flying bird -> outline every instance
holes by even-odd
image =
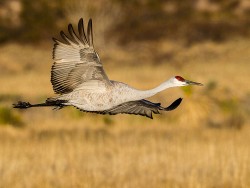
[[[60,109],[66,106],[73,106],[84,112],[89,112],[101,114],[108,114],[113,115],[122,113],[127,114],[132,114],[144,116],[153,119],[152,113],[158,114],[162,111],[169,111],[173,110],[179,106],[183,98],[179,98],[167,107],[162,107],[160,103],[154,103],[144,99],[151,97],[160,92],[168,88],[191,85],[197,85],[201,86],[202,84],[184,79],[180,76],[175,76],[164,82],[155,88],[147,90],[138,90],[122,82],[110,80],[106,74],[100,59],[94,48],[93,42],[92,19],[89,20],[87,28],[87,32],[85,32],[83,19],[80,19],[78,25],[78,34],[74,31],[72,24],[68,24],[68,37],[62,30],[60,33],[62,40],[54,39],[53,58],[54,62],[51,69],[51,81],[54,92],[59,95],[47,99],[44,103],[36,104],[31,104],[28,102],[19,102],[13,105],[14,108],[19,108],[24,109],[34,107],[52,106],[56,109]]]

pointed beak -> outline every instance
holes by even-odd
[[[196,82],[188,80],[185,80],[186,84],[189,85],[194,85],[203,86],[203,84],[201,83]]]

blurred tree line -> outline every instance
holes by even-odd
[[[39,42],[39,41],[49,37],[53,31],[57,30],[60,22],[65,16],[63,12],[63,0],[56,0],[52,1],[48,0],[40,0],[33,2],[29,0],[1,0],[0,7],[2,7],[0,10],[0,42],[16,41],[25,42]]]
[[[198,42],[204,40],[222,41],[236,35],[244,36],[249,35],[250,23],[250,2],[241,0],[185,0],[187,1],[179,0],[137,0],[125,1],[115,0],[121,7],[124,13],[119,23],[117,23],[115,35],[116,33],[121,40],[125,43],[128,37],[132,40],[159,39],[166,37],[170,39],[183,39],[188,42]]]
[[[91,15],[91,11],[97,15],[104,8],[106,4],[111,4],[117,8],[108,9],[108,19],[113,23],[105,29],[105,36],[109,38],[117,39],[120,43],[125,44],[134,41],[159,40],[165,38],[176,40],[183,40],[189,43],[198,42],[205,40],[213,40],[219,42],[235,36],[249,36],[250,32],[250,5],[249,0],[135,0],[125,1],[121,0],[99,1],[92,2],[93,6],[79,6],[85,3],[91,4],[91,0],[84,0],[80,1],[74,0],[70,1],[66,0],[40,0],[33,2],[26,0],[1,0],[0,5],[0,42],[7,42],[11,40],[25,42],[38,42],[46,38],[50,38],[52,34],[58,33],[60,29],[64,28],[70,18],[70,13],[67,9],[69,4],[75,4],[79,15]],[[15,12],[6,10],[11,2],[19,3],[21,9],[18,13],[18,24],[13,19]],[[119,16],[111,15],[115,9],[119,9]]]

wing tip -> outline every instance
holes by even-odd
[[[83,18],[80,18],[78,22],[78,26],[79,32],[80,30],[84,24]]]
[[[93,34],[92,23],[92,19],[90,18],[88,22],[87,33],[87,35],[89,46],[93,47],[94,46],[93,43]]]
[[[184,98],[179,98],[176,100],[167,107],[163,109],[166,111],[171,111],[175,109],[179,106],[183,99]]]
[[[58,40],[54,37],[52,37],[52,40],[57,44],[58,44]]]
[[[90,18],[88,22],[88,23],[92,25],[92,18]]]
[[[92,22],[92,18],[89,19],[87,27],[87,38],[84,29],[84,22],[83,18],[80,18],[78,22],[78,31],[80,35],[80,38],[75,34],[73,25],[71,24],[72,23],[68,24],[68,30],[71,36],[73,35],[75,35],[75,37],[84,43],[84,44],[87,43],[91,46],[93,47],[93,35]],[[64,31],[60,31],[60,35],[63,40],[66,44],[70,44],[70,42],[68,42],[72,40],[72,37],[70,40],[68,37],[65,33]],[[57,44],[59,44],[59,40],[54,37],[52,37],[52,40]],[[76,42],[74,36],[73,36],[73,42]]]
[[[73,30],[73,26],[70,22],[70,24],[68,24],[68,31]]]

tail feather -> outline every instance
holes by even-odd
[[[34,104],[28,103],[30,102],[25,102],[19,101],[15,104],[13,104],[13,108],[26,109],[26,108],[37,107],[47,107],[51,106],[56,107],[53,109],[60,109],[64,107],[65,106],[64,103],[68,102],[65,100],[46,100],[46,102],[44,103]]]

